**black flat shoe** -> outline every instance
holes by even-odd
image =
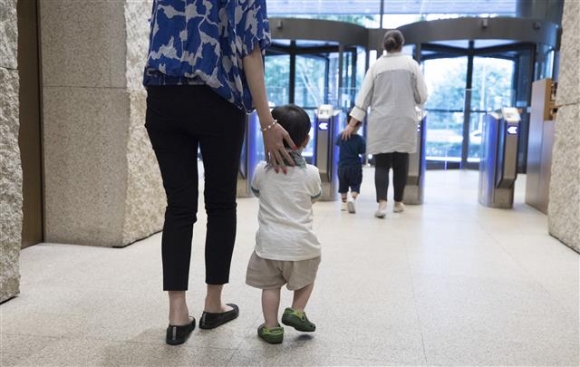
[[[196,324],[196,320],[194,318],[190,324],[180,326],[170,325],[168,326],[166,336],[166,343],[170,345],[179,345],[184,343],[190,335],[195,328]]]
[[[232,320],[233,320],[239,316],[239,309],[237,305],[231,303],[226,305],[230,305],[233,309],[229,311],[221,313],[215,313],[203,312],[199,325],[200,329],[212,329],[222,325]]]

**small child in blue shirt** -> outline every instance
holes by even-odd
[[[366,141],[362,136],[357,134],[360,124],[355,129],[349,139],[343,140],[342,133],[338,135],[336,144],[339,148],[338,173],[339,187],[338,191],[341,195],[342,203],[342,210],[351,213],[356,213],[355,201],[360,192],[360,188],[362,181],[362,156],[366,150]],[[349,187],[350,189],[351,199],[348,198]]]

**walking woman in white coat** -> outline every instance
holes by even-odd
[[[350,114],[351,119],[343,133],[343,139],[348,139],[356,126],[364,120],[369,106],[367,152],[373,155],[375,163],[375,176],[376,198],[379,205],[375,216],[382,219],[386,216],[389,170],[393,169],[394,203],[394,212],[404,211],[403,200],[408,171],[409,153],[415,153],[418,126],[416,106],[422,106],[427,100],[427,88],[418,64],[414,59],[401,53],[405,38],[399,30],[386,31],[383,41],[384,49],[388,52],[373,64],[367,72],[353,109]]]

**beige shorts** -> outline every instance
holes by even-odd
[[[272,289],[279,288],[286,284],[288,289],[292,291],[297,290],[314,283],[319,265],[321,261],[321,256],[312,259],[297,261],[283,261],[266,259],[260,258],[254,251],[248,264],[246,279],[246,284],[261,289]]]

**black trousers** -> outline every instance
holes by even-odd
[[[409,153],[404,153],[394,152],[392,153],[384,153],[374,155],[375,167],[375,178],[376,196],[377,202],[383,200],[387,201],[387,194],[389,183],[389,172],[392,167],[393,171],[394,200],[397,202],[402,202],[404,197],[404,191],[407,181],[409,162]]]
[[[207,230],[205,246],[206,283],[216,285],[228,283],[231,262],[236,233],[236,188],[239,163],[245,128],[245,113],[213,92],[207,86],[151,86],[147,88],[146,127],[158,161],[167,198],[167,204],[162,239],[163,290],[187,290],[188,286],[193,230],[193,226],[197,219],[198,201],[198,169],[197,154],[199,146],[203,161],[205,175],[204,194],[207,217]]]

